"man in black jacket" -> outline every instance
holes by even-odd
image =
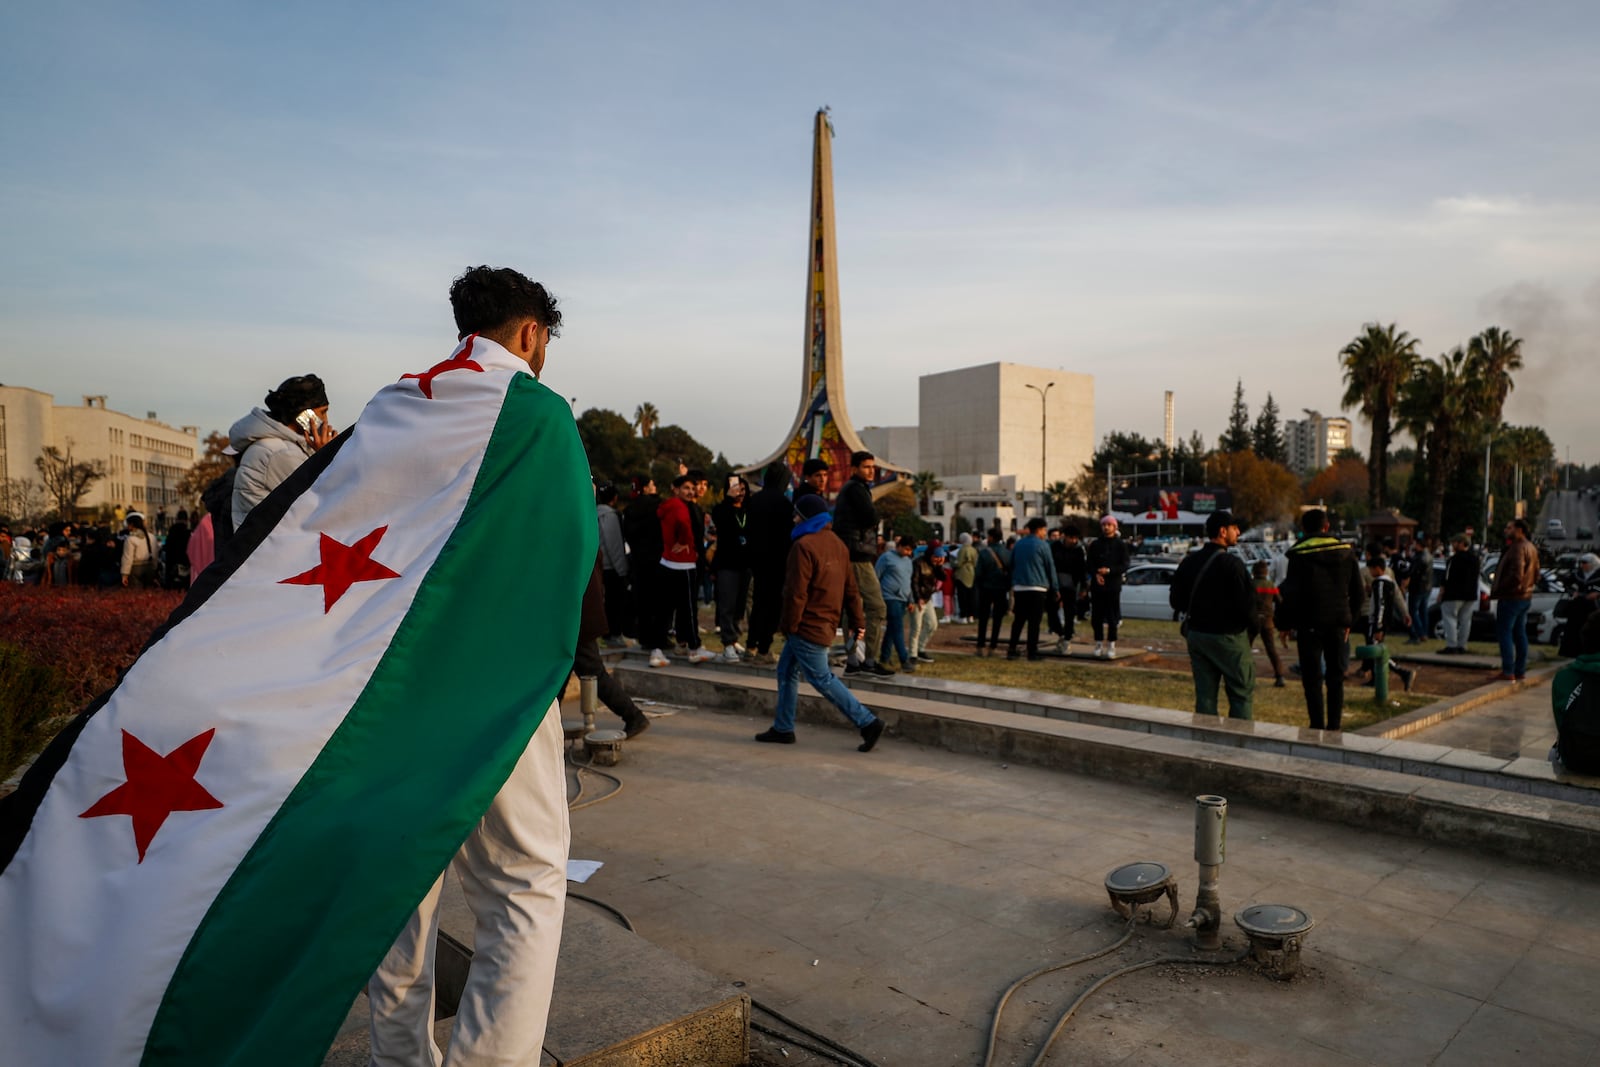
[[[793,525],[793,506],[787,495],[791,477],[790,469],[783,462],[773,462],[764,473],[762,489],[751,496],[748,506],[749,557],[752,579],[752,600],[748,633],[748,658],[751,663],[769,666],[777,664],[770,648],[779,623],[782,590]]]
[[[1186,614],[1185,630],[1196,692],[1196,714],[1218,715],[1218,683],[1226,686],[1230,718],[1251,720],[1255,673],[1248,630],[1255,603],[1255,586],[1243,562],[1227,550],[1238,543],[1239,526],[1229,511],[1213,512],[1206,521],[1207,544],[1184,559],[1175,573],[1168,600],[1173,608]]]
[[[1278,610],[1278,628],[1297,643],[1300,669],[1311,729],[1324,729],[1324,686],[1326,682],[1326,729],[1341,730],[1345,675],[1348,667],[1348,639],[1353,620],[1362,613],[1363,585],[1352,548],[1327,534],[1327,512],[1314,508],[1301,514],[1302,538],[1287,553],[1287,574],[1280,586],[1282,601]]]
[[[635,613],[635,631],[642,646],[648,650],[659,646],[648,642],[665,639],[656,633],[661,612],[657,577],[663,547],[660,522],[657,513],[661,502],[654,479],[646,474],[633,476],[634,499],[623,513],[622,526],[624,539],[627,543],[632,587],[632,606]]]
[[[1479,602],[1481,567],[1478,555],[1471,547],[1469,538],[1464,534],[1458,534],[1453,540],[1453,548],[1446,562],[1439,606],[1445,641],[1441,654],[1457,655],[1466,654],[1473,614]]]
[[[1050,622],[1052,631],[1059,637],[1057,652],[1065,654],[1074,635],[1078,596],[1086,590],[1087,558],[1080,540],[1080,534],[1075,524],[1065,522],[1060,528],[1058,538],[1051,539],[1049,543],[1057,574],[1059,599],[1052,609]]]
[[[877,466],[874,454],[860,450],[851,455],[851,477],[841,489],[834,507],[833,531],[846,545],[865,613],[865,661],[855,661],[853,647],[845,669],[846,675],[868,670],[876,673],[894,673],[887,670],[878,672],[875,658],[882,639],[887,612],[875,570],[878,521],[871,488],[876,478]]]
[[[1120,603],[1123,578],[1131,563],[1131,550],[1126,540],[1120,536],[1118,519],[1108,513],[1100,521],[1101,535],[1087,549],[1087,566],[1091,606],[1091,624],[1096,642],[1094,653],[1098,657],[1115,659],[1116,643],[1121,616]]]

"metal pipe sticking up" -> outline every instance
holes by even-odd
[[[594,732],[598,708],[598,697],[597,676],[580,676],[580,707],[585,735]]]
[[[1220,872],[1225,856],[1227,799],[1214,795],[1196,796],[1195,823],[1195,859],[1199,866],[1199,879],[1195,909],[1185,926],[1196,931],[1196,946],[1204,951],[1220,948],[1221,909],[1219,890]]]

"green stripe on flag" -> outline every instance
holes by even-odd
[[[320,1063],[352,1001],[437,875],[444,869],[514,767],[570,670],[582,596],[596,557],[597,535],[588,465],[567,403],[530,377],[516,376],[507,393],[467,504],[364,691],[211,906],[184,953],[153,1021],[142,1064],[283,1065]]]

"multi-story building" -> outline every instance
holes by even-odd
[[[1094,448],[1094,378],[1088,375],[1003,362],[998,362],[922,376],[919,383],[918,467],[935,472],[943,480],[990,475],[1013,476],[1015,492],[1036,494],[1052,483],[1073,481],[1092,457]]]
[[[1304,409],[1305,419],[1287,420],[1285,424],[1285,435],[1287,466],[1299,474],[1312,474],[1327,468],[1339,453],[1352,445],[1352,425],[1349,419],[1342,417],[1324,417],[1319,411]]]
[[[86,395],[81,406],[57,406],[51,394],[16,386],[0,386],[0,481],[40,479],[36,461],[46,446],[53,446],[75,461],[102,462],[107,474],[91,486],[78,507],[92,511],[104,505],[152,510],[179,505],[177,486],[183,474],[193,466],[200,452],[197,427],[175,428],[160,421],[152,411],[144,419],[109,409],[105,395]]]

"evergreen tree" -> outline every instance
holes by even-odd
[[[1245,402],[1242,384],[1242,380],[1238,380],[1231,412],[1227,428],[1219,440],[1218,452],[1229,453],[1245,451],[1252,449],[1253,441],[1247,406]]]
[[[1279,417],[1279,410],[1270,392],[1258,415],[1252,431],[1252,444],[1255,452],[1259,458],[1279,463],[1286,462],[1286,444]]]

